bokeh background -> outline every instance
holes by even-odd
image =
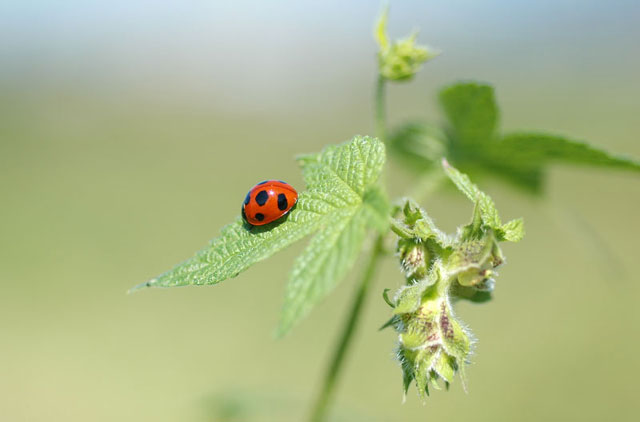
[[[353,288],[354,273],[285,340],[273,339],[288,269],[304,241],[216,287],[151,290],[126,296],[126,290],[191,255],[237,215],[246,190],[260,179],[279,178],[303,186],[293,156],[372,131],[371,100],[375,74],[375,48],[371,29],[380,6],[376,1],[6,1],[0,3],[0,421],[302,421],[319,384]],[[422,406],[412,389],[402,405],[401,373],[392,357],[395,335],[377,329],[390,313],[377,292],[372,295],[338,392],[334,420],[353,421],[638,420],[638,258],[640,186],[637,176],[621,172],[553,167],[544,199],[533,199],[500,183],[484,180],[481,186],[492,194],[505,219],[524,215],[528,234],[523,243],[503,247],[509,261],[499,276],[495,300],[487,305],[458,304],[457,310],[479,339],[466,395],[457,381],[449,392],[437,392]],[[590,141],[610,149],[639,156],[640,68],[640,3],[636,1],[393,1],[389,28],[394,38],[421,27],[420,40],[444,51],[410,84],[392,86],[388,97],[391,123],[414,117],[441,118],[434,100],[438,87],[459,79],[478,79],[496,85],[504,129],[539,129]],[[452,192],[435,195],[423,204],[447,230],[469,219],[471,205]],[[402,280],[392,259],[377,276],[375,291],[397,287]],[[386,178],[390,192],[405,193],[411,178],[394,166]]]

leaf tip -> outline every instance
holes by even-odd
[[[131,288],[127,291],[127,294],[132,294],[138,291],[148,287],[152,287],[157,281],[156,277],[147,281],[143,283],[141,283]]]
[[[286,336],[289,331],[289,326],[282,322],[280,322],[274,331],[273,336],[276,340],[281,340]]]

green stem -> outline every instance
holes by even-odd
[[[335,386],[346,355],[356,330],[366,296],[368,292],[380,258],[383,253],[382,236],[379,236],[376,241],[371,252],[365,271],[360,281],[351,305],[351,309],[339,340],[336,346],[332,360],[325,377],[322,389],[317,397],[316,401],[311,414],[310,421],[315,422],[322,422],[326,420],[335,389]]]
[[[376,82],[375,97],[375,122],[376,134],[381,141],[386,142],[386,121],[385,98],[385,88],[386,80],[380,73]]]
[[[326,373],[322,389],[316,399],[310,418],[311,422],[322,422],[326,420],[330,405],[333,398],[336,383],[346,355],[357,327],[365,299],[367,295],[380,258],[383,253],[383,237],[379,236],[374,245],[364,273],[361,279],[352,303],[349,316],[345,323],[341,336],[337,344],[329,367]],[[376,134],[384,143],[386,140],[385,81],[383,76],[379,75],[376,84],[374,104],[374,113]]]

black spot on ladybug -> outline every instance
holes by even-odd
[[[256,213],[258,214],[255,214],[255,219],[259,221],[263,221],[265,217],[264,214],[260,213]]]
[[[285,194],[280,193],[277,198],[277,202],[279,210],[284,211],[288,206],[288,202]]]
[[[255,199],[257,203],[259,206],[263,206],[267,201],[270,198],[265,190],[261,190],[256,196]]]
[[[262,185],[268,182],[266,179],[265,181],[263,181],[257,184],[258,185]]]
[[[247,221],[246,212],[245,214],[244,205],[241,210],[241,214],[243,219],[246,221]]]
[[[246,196],[244,201],[244,205],[248,205],[250,201],[250,191]]]

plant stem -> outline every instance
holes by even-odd
[[[325,422],[330,404],[332,400],[338,376],[343,364],[345,356],[347,352],[356,329],[363,307],[364,301],[366,297],[378,264],[383,253],[382,236],[379,236],[376,240],[367,264],[366,269],[358,285],[357,290],[352,302],[349,316],[343,328],[343,330],[335,349],[331,363],[326,373],[322,389],[317,397],[310,419],[313,422]]]
[[[383,235],[377,236],[377,238],[354,297],[348,319],[346,321],[339,341],[336,345],[331,363],[326,373],[322,389],[316,399],[310,418],[311,422],[324,422],[332,400],[336,382],[352,339],[357,327],[364,302],[367,295],[380,258],[383,253]],[[374,103],[374,114],[376,134],[381,141],[386,142],[385,84],[384,76],[379,75],[376,83]]]
[[[386,81],[384,77],[379,73],[376,84],[374,104],[375,110],[375,124],[376,134],[381,141],[386,142],[386,121],[385,98],[385,87]]]

